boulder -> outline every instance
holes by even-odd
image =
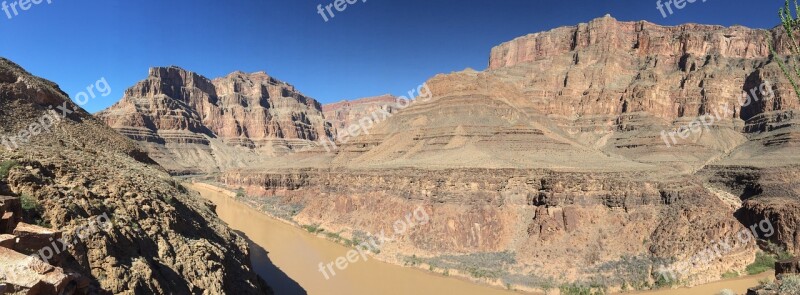
[[[15,220],[17,216],[14,212],[4,212],[0,218],[0,233],[11,233],[16,226],[16,224]]]
[[[40,260],[31,256],[26,256],[22,254],[6,248],[0,248],[0,277],[6,284],[7,292],[14,294],[74,294],[74,292],[63,292],[70,286],[76,286],[75,278],[65,274],[61,268],[51,266]]]
[[[784,260],[776,262],[775,265],[776,277],[781,278],[782,275],[791,274],[800,274],[800,258],[794,258],[792,259]]]
[[[17,243],[14,249],[15,250],[23,253],[30,254],[38,252],[44,248],[52,248],[53,242],[61,238],[63,233],[46,228],[21,222],[20,222],[13,231],[13,235],[18,238]],[[57,242],[56,242],[57,246],[62,246]]]
[[[15,236],[8,234],[0,234],[0,247],[10,249],[14,249],[14,248],[16,244],[16,236]]]
[[[22,213],[21,203],[19,199],[14,197],[0,195],[0,233],[10,233],[16,225],[17,223],[21,221]]]

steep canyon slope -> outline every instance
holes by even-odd
[[[303,224],[319,226],[349,239],[391,228],[393,222],[420,205],[430,213],[433,222],[417,228],[380,250],[379,258],[399,263],[430,265],[433,270],[463,273],[488,282],[540,289],[550,284],[578,281],[609,286],[651,286],[658,281],[653,269],[665,261],[682,261],[766,217],[776,226],[772,241],[800,255],[799,192],[798,120],[794,116],[800,105],[788,82],[768,50],[771,41],[779,52],[788,52],[780,31],[692,24],[666,27],[646,22],[622,22],[608,16],[586,23],[521,37],[493,48],[487,70],[436,75],[425,84],[433,94],[393,113],[363,134],[350,138],[330,151],[313,142],[332,136],[317,117],[311,121],[316,136],[299,137],[306,147],[301,152],[265,155],[260,161],[240,166],[227,166],[218,180],[231,187],[242,187],[259,198],[263,209]],[[756,246],[750,244],[737,247],[707,267],[693,269],[681,282],[694,283],[718,279],[727,270],[741,270],[754,259]],[[331,118],[326,116],[338,130],[361,119],[353,116]],[[105,119],[123,132],[131,124]],[[180,152],[166,144],[164,155]],[[250,146],[246,152],[260,154],[259,148]],[[707,124],[692,123],[714,119]],[[190,89],[175,83],[177,89]]]
[[[22,198],[24,222],[35,223],[63,234],[63,251],[58,251],[48,262],[81,279],[73,287],[90,294],[263,294],[271,292],[252,270],[246,241],[230,229],[216,216],[212,205],[192,195],[151,159],[132,141],[116,132],[73,103],[54,83],[35,77],[10,61],[0,58],[0,126],[3,134],[19,134],[23,130],[32,130],[29,142],[17,139],[18,146],[9,145],[0,150],[0,160],[3,172],[0,176],[0,194]],[[34,277],[20,278],[19,268],[7,262],[19,255],[42,253],[39,248],[16,249],[24,253],[14,254],[4,250],[0,258],[0,279],[7,291],[17,294],[57,294],[25,283],[39,280]],[[110,221],[108,228],[89,233],[85,230],[97,216],[107,216]],[[47,128],[33,126],[48,114],[59,119]],[[45,248],[51,243],[61,249],[59,242],[44,240]],[[63,295],[77,290],[66,288]],[[6,238],[0,248],[8,247]]]

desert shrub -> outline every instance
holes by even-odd
[[[484,268],[470,267],[467,270],[473,278],[495,278],[499,277],[500,273],[499,271],[495,271]]]
[[[351,242],[347,239],[342,237],[339,233],[330,232],[326,232],[325,235],[328,238],[338,243],[344,244],[349,246]]]
[[[10,170],[19,165],[19,163],[15,161],[11,160],[7,160],[9,161],[3,161],[0,165],[0,179],[5,179],[7,178],[10,171]]]
[[[588,286],[576,284],[566,284],[561,286],[560,286],[559,290],[562,295],[593,295],[592,292],[591,288]]]
[[[721,277],[723,279],[730,279],[739,277],[739,273],[737,271],[731,270],[722,274]]]
[[[770,241],[768,241],[766,247],[769,252],[774,254],[776,256],[777,260],[785,260],[794,259],[793,255],[789,252],[783,247],[776,244]]]
[[[553,279],[547,279],[543,281],[539,286],[545,293],[545,294],[549,294],[551,290],[555,287],[555,283]]]
[[[797,81],[800,80],[800,67],[798,64],[798,58],[800,58],[800,47],[795,37],[800,27],[800,11],[797,0],[795,0],[795,16],[792,15],[792,10],[789,4],[789,0],[785,0],[785,6],[779,10],[779,14],[781,22],[790,43],[790,49],[791,53],[787,62],[781,59],[770,42],[770,48],[771,52],[783,73],[790,82],[796,94],[800,99],[800,88]],[[771,36],[769,32],[767,33],[769,40],[771,40]]]
[[[746,270],[749,275],[759,274],[774,268],[776,260],[772,255],[762,252],[758,252],[756,255],[756,260],[751,264],[746,267]]]
[[[651,288],[650,283],[651,279],[661,277],[659,274],[651,274],[652,269],[657,269],[659,265],[666,265],[671,263],[671,260],[663,259],[645,255],[632,256],[624,255],[619,258],[620,259],[604,262],[591,269],[591,272],[599,274],[593,281],[598,282],[604,285],[615,286],[620,286],[625,284],[627,288],[634,290],[648,290]]]
[[[173,206],[176,205],[177,201],[177,199],[176,198],[168,194],[163,196],[163,200],[168,204]]]
[[[23,210],[26,211],[37,211],[41,208],[37,199],[31,196],[26,194],[22,194],[20,197],[21,205]]]
[[[43,208],[39,202],[39,200],[34,197],[27,194],[21,194],[19,198],[20,198],[21,206],[23,210],[23,220],[30,223],[44,227],[50,228],[50,224],[44,220],[43,213]]]
[[[733,291],[729,289],[724,289],[717,293],[717,295],[735,295],[737,294]]]
[[[770,289],[770,290],[775,288],[775,282],[771,279],[767,278],[763,278],[765,279],[759,280],[759,284],[758,287],[761,288]]]
[[[781,280],[781,284],[778,289],[778,293],[784,295],[800,295],[800,276],[796,275],[787,275]]]
[[[423,260],[419,258],[415,255],[413,255],[409,257],[408,256],[404,258],[404,264],[407,266],[415,266],[419,264],[424,262]]]
[[[320,228],[319,224],[314,224],[310,225],[302,225],[301,227],[309,232],[313,234],[316,234],[324,231],[324,229]]]

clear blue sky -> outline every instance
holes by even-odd
[[[262,71],[295,85],[304,93],[325,103],[387,93],[402,94],[436,74],[462,70],[468,67],[480,70],[487,66],[490,49],[494,46],[522,35],[587,21],[609,13],[620,20],[648,20],[659,24],[672,25],[688,22],[770,28],[777,24],[777,9],[784,3],[780,0],[698,0],[666,18],[657,10],[655,0],[369,0],[365,3],[360,0],[326,23],[317,12],[316,5],[334,2],[325,0],[181,0],[68,0],[43,0],[43,4],[36,5],[9,20],[0,10],[0,55],[18,63],[34,74],[56,82],[72,96],[101,77],[105,77],[114,91],[109,97],[93,99],[84,107],[91,112],[96,112],[116,102],[127,88],[146,77],[148,67],[177,65],[212,78],[237,70],[249,72]]]

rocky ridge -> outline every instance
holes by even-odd
[[[332,136],[330,125],[324,121],[320,103],[302,94],[289,84],[278,80],[262,72],[249,74],[237,72],[211,80],[200,75],[177,67],[151,68],[148,78],[129,89],[118,103],[96,115],[109,125],[130,138],[145,143],[144,147],[155,160],[175,174],[206,173],[233,167],[242,167],[264,155],[281,154],[307,145],[311,142]]]
[[[213,207],[187,191],[151,159],[133,142],[118,133],[76,105],[53,83],[33,76],[7,59],[0,59],[0,128],[4,134],[17,134],[50,110],[60,106],[73,110],[48,130],[39,132],[17,148],[0,150],[1,175],[0,194],[22,198],[22,216],[25,223],[37,223],[72,239],[62,243],[65,250],[49,261],[56,268],[87,280],[65,294],[85,292],[91,294],[147,293],[152,294],[263,294],[272,292],[251,269],[246,241],[223,224],[213,211]],[[24,248],[18,243],[35,234],[24,234],[20,229],[35,228],[19,222],[13,234],[18,237],[14,250],[22,254],[14,254],[5,250],[3,259],[20,260],[19,255],[34,254],[37,247],[29,242]],[[107,230],[83,234],[81,229],[99,216],[109,216],[112,226]],[[46,290],[38,292],[23,284],[13,287],[21,294],[55,294]],[[12,269],[14,263],[0,263],[0,275],[21,274]],[[35,273],[24,280],[37,280]]]

